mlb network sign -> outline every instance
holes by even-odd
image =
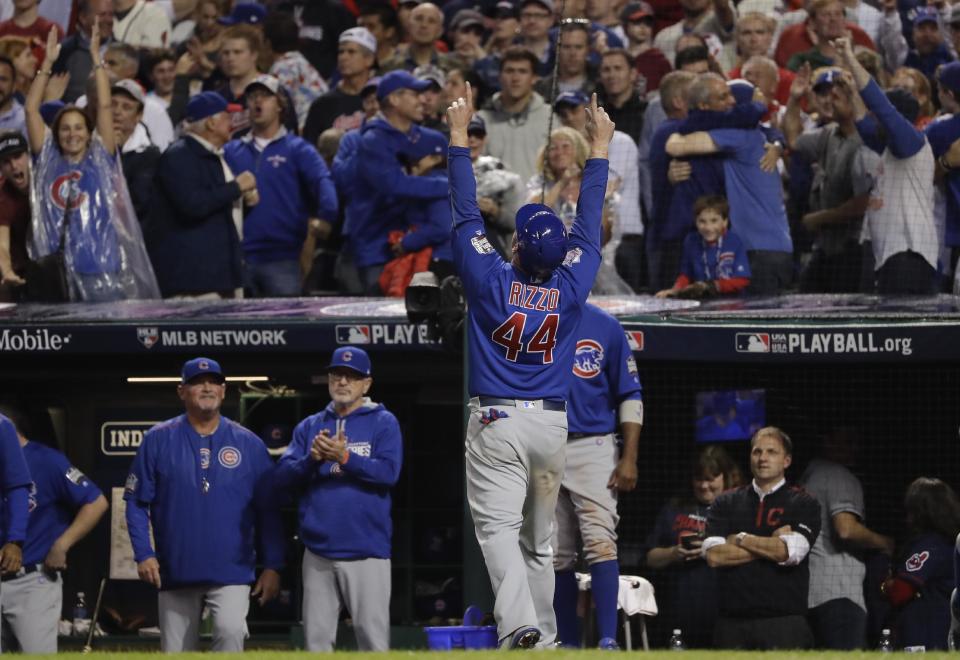
[[[144,434],[159,422],[155,421],[131,421],[129,422],[106,422],[101,425],[101,449],[103,454],[109,456],[134,456],[142,442]]]

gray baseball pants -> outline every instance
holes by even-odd
[[[308,651],[327,652],[334,650],[341,607],[345,605],[352,619],[359,651],[389,651],[390,618],[389,611],[391,588],[391,563],[389,559],[371,558],[353,560],[330,560],[305,549],[302,567],[304,595],[303,600],[303,618],[306,647]]]
[[[481,424],[481,415],[492,407],[480,407],[478,399],[472,399],[465,446],[467,495],[477,538],[482,551],[495,596],[494,612],[501,644],[509,643],[512,634],[520,628],[534,625],[543,633],[539,646],[551,646],[556,640],[556,621],[553,608],[554,578],[551,543],[557,497],[563,471],[567,434],[566,412],[545,411],[539,403],[529,408],[518,402],[518,407],[491,406],[508,415],[488,424]]]
[[[584,557],[589,565],[617,559],[617,542],[616,527],[619,521],[616,491],[606,486],[618,460],[618,451],[613,433],[573,439],[567,443],[566,460],[556,511],[556,526],[553,541],[555,571],[573,571],[576,565],[578,535],[582,540]]]
[[[2,611],[2,647],[7,650],[14,650],[18,647],[24,654],[52,654],[57,653],[58,626],[62,607],[62,580],[58,573],[53,579],[41,570],[3,583],[0,601],[0,611]]]
[[[198,648],[202,609],[205,604],[209,608],[213,621],[211,651],[242,652],[247,631],[246,620],[249,607],[251,585],[237,585],[215,586],[210,585],[161,591],[158,598],[159,610],[159,625],[161,632],[161,650],[166,653],[192,651]]]

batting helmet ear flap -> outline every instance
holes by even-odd
[[[566,255],[568,239],[565,226],[549,207],[541,204],[529,204],[522,207],[517,213],[516,219],[517,235],[517,252],[521,267],[528,275],[544,279],[548,277],[555,269],[561,265]]]

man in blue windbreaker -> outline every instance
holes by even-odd
[[[352,619],[360,651],[384,651],[389,649],[389,612],[391,577],[391,491],[398,479],[402,460],[402,442],[398,422],[392,413],[366,396],[372,384],[370,357],[361,349],[347,345],[336,350],[327,369],[331,403],[322,411],[303,420],[295,429],[293,439],[277,466],[276,482],[293,490],[299,497],[300,535],[306,547],[303,560],[303,617],[306,647],[310,651],[333,651],[341,607],[346,605]]]
[[[245,286],[254,297],[298,296],[301,292],[302,275],[299,261],[312,217],[334,223],[339,209],[335,187],[327,167],[317,150],[303,139],[287,132],[281,121],[287,99],[280,94],[280,82],[271,75],[260,75],[247,85],[245,95],[252,126],[251,132],[226,144],[224,148],[225,159],[234,172],[249,171],[256,175],[259,201],[248,209],[244,219],[242,245],[245,262]]]
[[[146,433],[129,472],[125,488],[126,518],[140,579],[159,588],[159,621],[162,651],[169,653],[193,650],[198,646],[201,611],[205,604],[213,613],[213,651],[242,652],[250,596],[258,596],[261,605],[275,597],[279,590],[279,573],[285,558],[282,526],[272,490],[273,464],[265,445],[255,434],[219,414],[226,390],[225,378],[218,362],[202,356],[184,363],[177,394],[184,403],[185,414],[159,424]],[[251,592],[258,557],[264,567]],[[156,549],[152,547],[150,537],[151,522]]]

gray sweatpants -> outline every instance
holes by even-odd
[[[242,652],[244,648],[244,640],[247,634],[246,617],[249,609],[250,585],[214,586],[210,585],[161,591],[158,598],[159,610],[159,625],[161,632],[161,650],[166,653],[192,651],[198,648],[202,609],[205,604],[210,610],[213,625],[211,651]]]
[[[2,614],[2,648],[10,651],[19,648],[24,654],[57,654],[58,625],[62,607],[62,580],[58,574],[52,578],[40,570],[13,580],[3,582],[0,603]]]
[[[310,652],[332,652],[336,641],[337,629],[341,607],[345,605],[352,619],[359,651],[389,651],[391,576],[391,563],[390,559],[372,558],[352,560],[330,560],[305,549],[302,567],[304,595],[303,602],[303,618],[306,648]]]
[[[481,408],[474,398],[469,405],[470,414],[465,445],[467,494],[477,539],[481,548],[495,595],[494,613],[501,643],[509,642],[511,635],[521,627],[536,626],[542,633],[540,646],[552,646],[556,637],[556,622],[553,607],[554,583],[551,543],[556,502],[564,465],[567,425],[565,412],[546,411],[539,407],[492,407],[508,415],[488,424],[481,424],[481,414],[491,407]]]
[[[617,541],[616,528],[618,521],[616,491],[606,486],[617,463],[618,452],[613,434],[580,437],[567,443],[566,460],[556,511],[556,526],[553,541],[555,571],[567,571],[575,569],[578,536],[582,538],[584,557],[589,565],[617,559]]]

